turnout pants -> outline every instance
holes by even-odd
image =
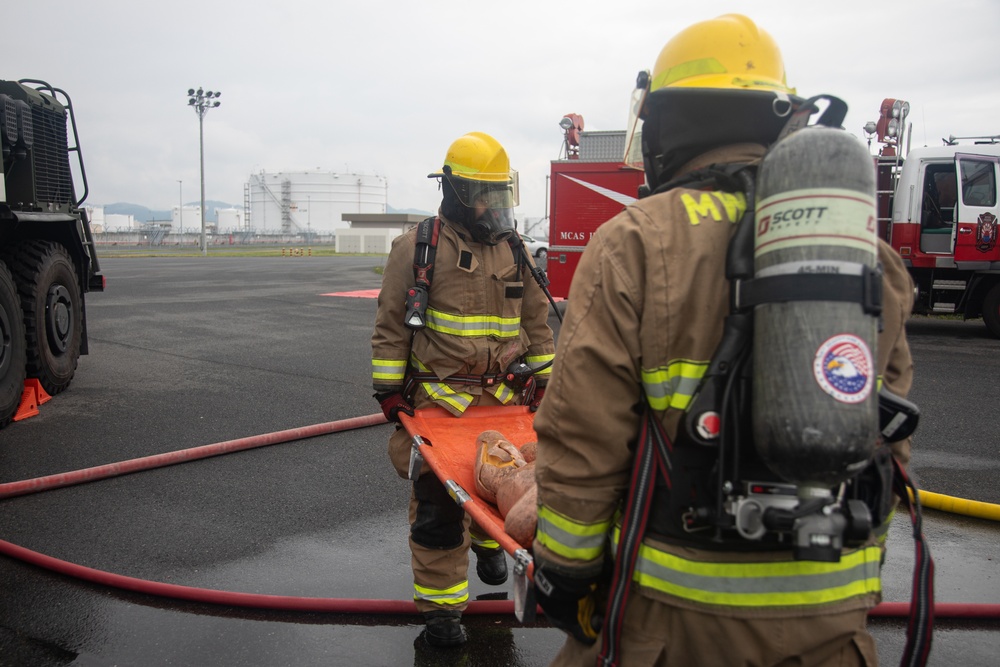
[[[643,596],[633,590],[625,614],[620,664],[629,667],[674,667],[680,665],[692,667],[725,665],[735,667],[876,667],[878,663],[874,640],[865,628],[867,609],[823,614],[814,612],[785,618],[738,618],[674,607]],[[595,664],[601,649],[600,635],[595,645],[588,647],[570,637],[549,667],[573,667]]]
[[[448,494],[443,485],[426,465],[420,477],[413,485],[410,496],[409,509],[411,564],[414,583],[414,600],[420,613],[444,610],[464,611],[468,604],[468,572],[470,547],[480,551],[492,551],[501,547],[475,525],[464,511]],[[405,429],[399,427],[389,439],[389,457],[398,474],[403,478],[407,477],[412,439]],[[499,404],[491,395],[483,395],[479,404]]]

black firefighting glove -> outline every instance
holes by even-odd
[[[586,645],[594,644],[603,623],[603,617],[598,608],[596,594],[598,577],[576,577],[554,571],[540,564],[534,571],[534,585],[537,602],[542,608],[550,623],[568,633],[578,641]]]
[[[410,416],[414,416],[414,408],[405,399],[401,393],[395,392],[393,393],[378,393],[373,396],[379,401],[382,410],[388,420],[394,422],[399,422],[398,412],[402,412]]]
[[[538,409],[542,399],[545,392],[545,386],[536,386],[531,400],[529,404],[529,410],[532,412],[536,412]]]

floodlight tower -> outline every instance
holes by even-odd
[[[200,166],[201,190],[201,237],[200,242],[203,255],[207,255],[206,228],[205,199],[204,154],[203,127],[203,119],[209,109],[220,107],[221,102],[217,100],[222,94],[218,91],[205,91],[200,86],[197,90],[189,88],[188,93],[189,98],[188,105],[192,107],[198,116],[199,122]]]

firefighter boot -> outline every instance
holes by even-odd
[[[428,644],[435,647],[452,647],[464,644],[467,638],[464,628],[461,624],[462,611],[442,610],[443,611],[426,612],[422,614],[425,621],[425,637]]]
[[[476,571],[480,580],[487,585],[498,586],[505,583],[508,577],[508,571],[505,553],[502,548],[487,549],[472,547],[477,559]]]

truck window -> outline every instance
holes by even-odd
[[[964,204],[972,206],[992,207],[996,205],[997,199],[994,163],[989,161],[985,161],[962,159],[960,163],[962,186],[962,199]]]
[[[957,195],[955,168],[953,164],[932,164],[927,167],[924,177],[921,217],[921,227],[924,232],[932,232],[936,230],[943,232],[949,232],[954,222],[954,211]]]

